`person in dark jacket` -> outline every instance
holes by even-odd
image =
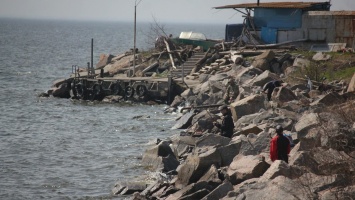
[[[228,107],[229,106],[224,105],[219,107],[219,111],[221,112],[223,116],[222,123],[214,122],[215,123],[213,124],[221,130],[221,135],[225,137],[231,138],[233,136],[234,124],[233,120],[231,116],[231,113]]]
[[[287,164],[288,162],[288,155],[290,152],[290,142],[288,138],[284,136],[283,131],[283,129],[281,125],[277,125],[276,127],[276,131],[277,135],[273,138],[272,139],[270,145],[270,158],[272,161],[279,160],[284,160]]]
[[[264,94],[267,90],[267,96],[269,102],[271,100],[271,96],[273,91],[276,87],[278,87],[282,86],[281,81],[275,80],[268,82],[263,88],[263,90]]]

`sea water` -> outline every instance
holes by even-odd
[[[91,39],[94,38],[94,65],[98,62],[100,53],[117,55],[133,48],[133,22],[92,22],[0,19],[0,86],[1,90],[0,103],[1,107],[0,124],[0,199],[122,199],[111,194],[112,189],[117,181],[150,179],[150,173],[140,163],[144,150],[158,138],[165,139],[178,132],[169,129],[174,125],[176,115],[163,113],[165,105],[152,106],[139,104],[123,103],[111,104],[55,98],[38,98],[39,94],[49,89],[55,80],[69,77],[72,65],[86,66],[91,59]],[[178,24],[165,24],[166,32],[178,36],[181,31],[193,31],[206,33],[207,38],[220,39],[224,37],[224,25]],[[148,23],[137,23],[137,48],[145,50],[151,49],[151,42],[146,34],[152,25]]]

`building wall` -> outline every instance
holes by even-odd
[[[318,41],[323,41],[329,43],[346,43],[348,47],[352,47],[354,39],[355,33],[355,11],[354,15],[344,14],[345,15],[338,14],[336,15],[331,12],[311,12],[304,13],[303,18],[303,23],[302,28],[306,35],[308,39]]]
[[[260,8],[255,8],[254,13],[254,23],[257,29],[261,29],[263,27],[276,28],[286,30],[301,28],[302,24],[302,11],[299,9],[282,9]]]
[[[255,18],[254,21],[258,22],[257,26],[274,28],[277,28],[277,43],[280,43],[288,41],[293,41],[303,39],[308,39],[312,41],[322,42],[329,43],[346,43],[348,47],[352,48],[354,44],[355,36],[355,12],[351,11],[342,13],[342,11],[312,11],[306,12],[301,16],[302,22],[300,26],[296,28],[300,22],[296,19],[292,20],[292,17],[286,17],[283,19],[275,19],[282,12],[277,12],[276,13],[277,9],[260,9],[260,11],[256,12],[258,17]],[[285,28],[284,22],[287,18],[288,23],[289,21],[289,28]],[[271,10],[275,12],[269,16],[263,16],[272,11]],[[264,17],[263,20],[255,20],[257,18],[261,18]],[[260,31],[258,31],[258,35],[262,38]],[[274,20],[274,22],[270,21]]]

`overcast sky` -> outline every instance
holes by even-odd
[[[139,0],[0,0],[0,17],[22,18],[35,19],[54,19],[77,20],[121,21],[133,21],[134,17],[134,9],[135,1],[139,2]],[[241,14],[231,9],[225,10],[217,10],[212,8],[218,6],[243,3],[254,3],[258,0],[142,0],[137,8],[137,22],[153,22],[153,16],[160,22],[177,22],[216,23],[232,23],[241,22],[242,18]],[[331,10],[355,10],[355,0],[333,0]],[[260,0],[260,2],[277,2],[283,0]],[[316,2],[323,2],[328,0],[318,1],[320,0],[302,0],[305,2],[309,1]]]

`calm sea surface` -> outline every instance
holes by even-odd
[[[174,125],[176,115],[163,113],[164,105],[154,106],[127,103],[111,104],[104,104],[88,102],[72,101],[67,99],[47,98],[37,98],[38,94],[50,88],[54,80],[69,77],[72,65],[86,66],[90,59],[91,38],[94,38],[94,64],[98,62],[99,55],[103,53],[116,55],[126,51],[133,47],[133,24],[121,22],[79,22],[57,21],[39,21],[0,19],[0,86],[1,90],[0,101],[1,112],[0,119],[0,199],[121,199],[110,194],[115,182],[136,179],[148,178],[152,175],[140,165],[140,160],[145,149],[158,138],[164,139],[177,132],[169,129]],[[194,31],[206,33],[207,38],[220,39],[224,37],[224,25],[198,25],[164,24],[167,32],[177,36],[182,31]],[[137,48],[146,50],[150,48],[149,42],[145,33],[149,32],[150,24],[137,24]],[[146,117],[140,118],[134,118],[142,115]]]

